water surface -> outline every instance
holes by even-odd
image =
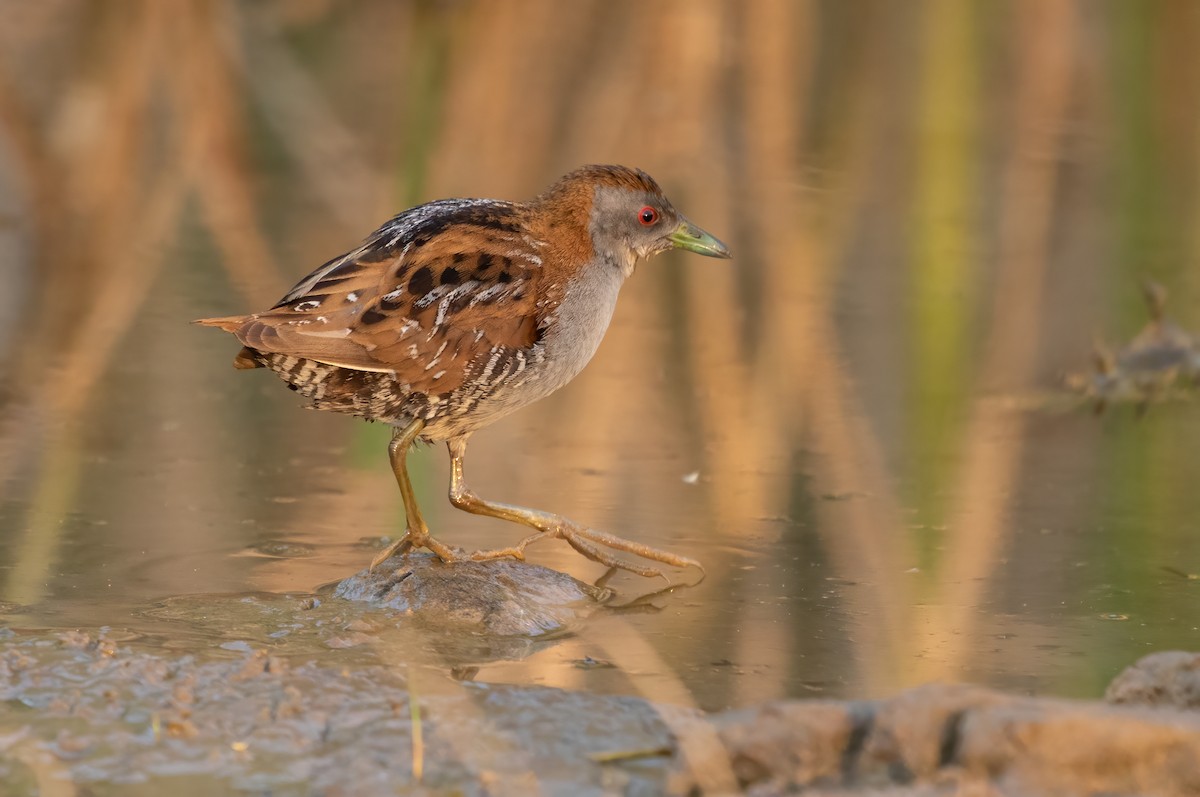
[[[0,432],[0,623],[21,631],[107,627],[128,645],[221,657],[263,647],[317,663],[408,663],[402,645],[333,646],[260,620],[260,607],[301,600],[366,565],[381,537],[401,532],[404,514],[385,459],[387,429],[312,411],[267,373],[233,371],[234,341],[188,320],[259,309],[405,205],[446,195],[529,196],[580,162],[625,162],[649,169],[690,217],[731,243],[732,263],[671,254],[644,265],[626,287],[609,335],[590,367],[569,388],[475,436],[466,466],[481,495],[540,508],[704,561],[709,576],[511,657],[476,661],[476,682],[545,685],[721,709],[779,697],[873,697],[928,680],[963,680],[1031,693],[1097,697],[1114,673],[1149,651],[1197,646],[1200,407],[1185,399],[1097,414],[1061,387],[1061,373],[1088,369],[1092,338],[1127,341],[1145,321],[1139,280],[1154,277],[1171,291],[1170,313],[1198,330],[1195,18],[1188,5],[942,4],[760,2],[743,6],[699,3],[647,11],[643,4],[234,4],[193,9],[181,21],[155,7],[60,2],[8,13],[0,86],[11,98],[0,190],[10,222],[0,232],[11,299],[0,306],[0,339],[12,364]],[[419,500],[436,535],[468,550],[515,541],[523,532],[449,507],[445,451],[434,447],[412,455]],[[531,559],[591,581],[603,572],[559,542],[531,548]],[[624,602],[663,585],[624,575],[615,583]],[[423,657],[418,665],[452,682],[452,663]]]

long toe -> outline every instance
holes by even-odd
[[[421,543],[421,547],[425,547],[432,552],[444,563],[453,563],[458,561],[464,557],[462,553],[430,537],[425,537]]]
[[[521,561],[525,561],[524,549],[532,543],[549,536],[549,532],[539,531],[526,537],[513,546],[499,549],[476,551],[466,556],[471,559],[477,561],[485,561],[503,558],[511,558]]]
[[[585,527],[575,527],[570,529],[563,529],[561,536],[569,539],[572,535],[577,539],[585,539],[594,546],[599,545],[621,552],[629,553],[641,558],[680,568],[694,567],[704,573],[704,568],[697,560],[684,556]],[[654,571],[653,575],[660,575],[659,571]]]
[[[490,550],[480,550],[472,552],[466,557],[474,561],[489,561],[504,558],[511,558],[520,561],[525,561],[525,556],[524,551],[519,547],[516,546],[507,548]]]
[[[570,531],[563,531],[560,536],[573,548],[582,555],[591,560],[612,568],[628,571],[644,577],[666,577],[661,571],[655,568],[638,565],[615,556],[594,545],[582,536]]]
[[[372,560],[369,566],[369,571],[373,571],[378,566],[386,560],[399,553],[404,553],[412,548],[412,543],[407,533],[402,537],[395,541],[386,548],[379,552]]]

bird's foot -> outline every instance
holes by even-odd
[[[627,571],[646,577],[665,577],[661,570],[627,561],[603,549],[608,548],[674,567],[683,568],[693,567],[704,573],[703,566],[696,560],[579,525],[559,517],[553,524],[525,538],[513,546],[501,549],[474,552],[466,556],[471,560],[482,561],[510,557],[524,562],[526,546],[548,537],[562,539],[578,552],[590,559],[608,567]]]
[[[373,559],[368,569],[372,571],[382,563],[393,556],[404,555],[417,548],[425,548],[431,551],[444,563],[450,563],[460,560],[462,556],[449,547],[432,538],[427,531],[415,531],[409,528],[403,536],[378,553]]]
[[[531,543],[548,536],[548,532],[540,532],[530,535],[513,546],[498,549],[474,551],[466,556],[473,561],[488,561],[503,558],[511,558],[521,561],[525,561],[524,549]]]
[[[693,567],[704,573],[704,568],[697,560],[572,523],[565,520],[552,534],[564,539],[570,546],[587,558],[609,567],[630,572],[645,577],[666,577],[661,570],[630,562],[603,549],[605,548],[634,555],[640,558],[679,568]]]

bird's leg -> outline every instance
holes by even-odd
[[[465,483],[463,464],[466,447],[466,437],[459,437],[448,442],[451,464],[450,500],[453,505],[470,513],[493,517],[528,526],[538,530],[511,547],[471,553],[469,557],[474,560],[484,560],[507,557],[523,560],[525,547],[532,543],[548,537],[564,539],[572,547],[587,558],[612,568],[617,568],[648,577],[663,576],[660,570],[626,561],[605,550],[607,548],[676,567],[694,567],[703,571],[703,567],[696,560],[585,527],[556,514],[500,503],[487,501],[476,496]]]
[[[408,450],[426,424],[418,418],[407,426],[395,430],[388,449],[392,468],[402,495],[406,516],[406,533],[374,557],[369,569],[373,570],[378,565],[397,553],[406,553],[415,548],[426,547],[445,562],[453,562],[458,558],[450,548],[433,539],[421,515],[407,470],[406,461]]]

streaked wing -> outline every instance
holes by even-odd
[[[452,200],[432,203],[407,211],[379,229],[361,248],[327,263],[303,280],[268,312],[247,317],[235,333],[244,345],[265,353],[279,353],[359,370],[392,372],[414,391],[438,394],[453,391],[464,383],[479,355],[500,347],[513,350],[530,349],[537,341],[544,308],[538,308],[536,285],[542,274],[539,243],[520,233],[517,205],[483,200]]]

